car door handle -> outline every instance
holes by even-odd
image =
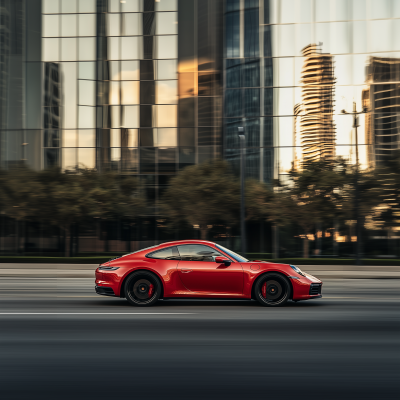
[[[192,272],[192,270],[186,269],[181,269],[181,272],[184,273],[188,273]]]

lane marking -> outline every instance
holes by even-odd
[[[64,313],[52,312],[11,312],[7,313],[1,312],[0,315],[188,315],[197,314],[195,313],[147,313],[143,312],[141,313],[123,313],[119,312],[115,313],[106,313],[78,312],[68,312]]]

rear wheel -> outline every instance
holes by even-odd
[[[153,305],[157,302],[161,294],[161,283],[159,279],[153,274],[149,272],[143,271],[139,271],[130,275],[127,280],[125,284],[125,296],[131,305],[144,307]]]
[[[271,274],[266,274],[259,278],[255,285],[254,293],[257,300],[261,305],[265,306],[269,306],[273,307],[280,306],[286,303],[290,297],[291,293],[291,287],[290,283],[287,278],[282,275],[278,274],[270,273]]]

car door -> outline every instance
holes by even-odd
[[[234,261],[228,266],[224,264],[219,264],[214,261],[216,256],[226,256],[215,249],[206,245],[195,244],[177,245],[180,256],[180,260],[177,266],[181,280],[185,287],[191,291],[196,292],[204,292],[204,294],[226,294],[241,295],[243,292],[243,282],[244,276],[241,264]]]

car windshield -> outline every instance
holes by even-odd
[[[236,261],[241,262],[248,262],[249,260],[230,250],[220,245],[216,244],[216,247],[223,251],[230,256],[236,260]]]

